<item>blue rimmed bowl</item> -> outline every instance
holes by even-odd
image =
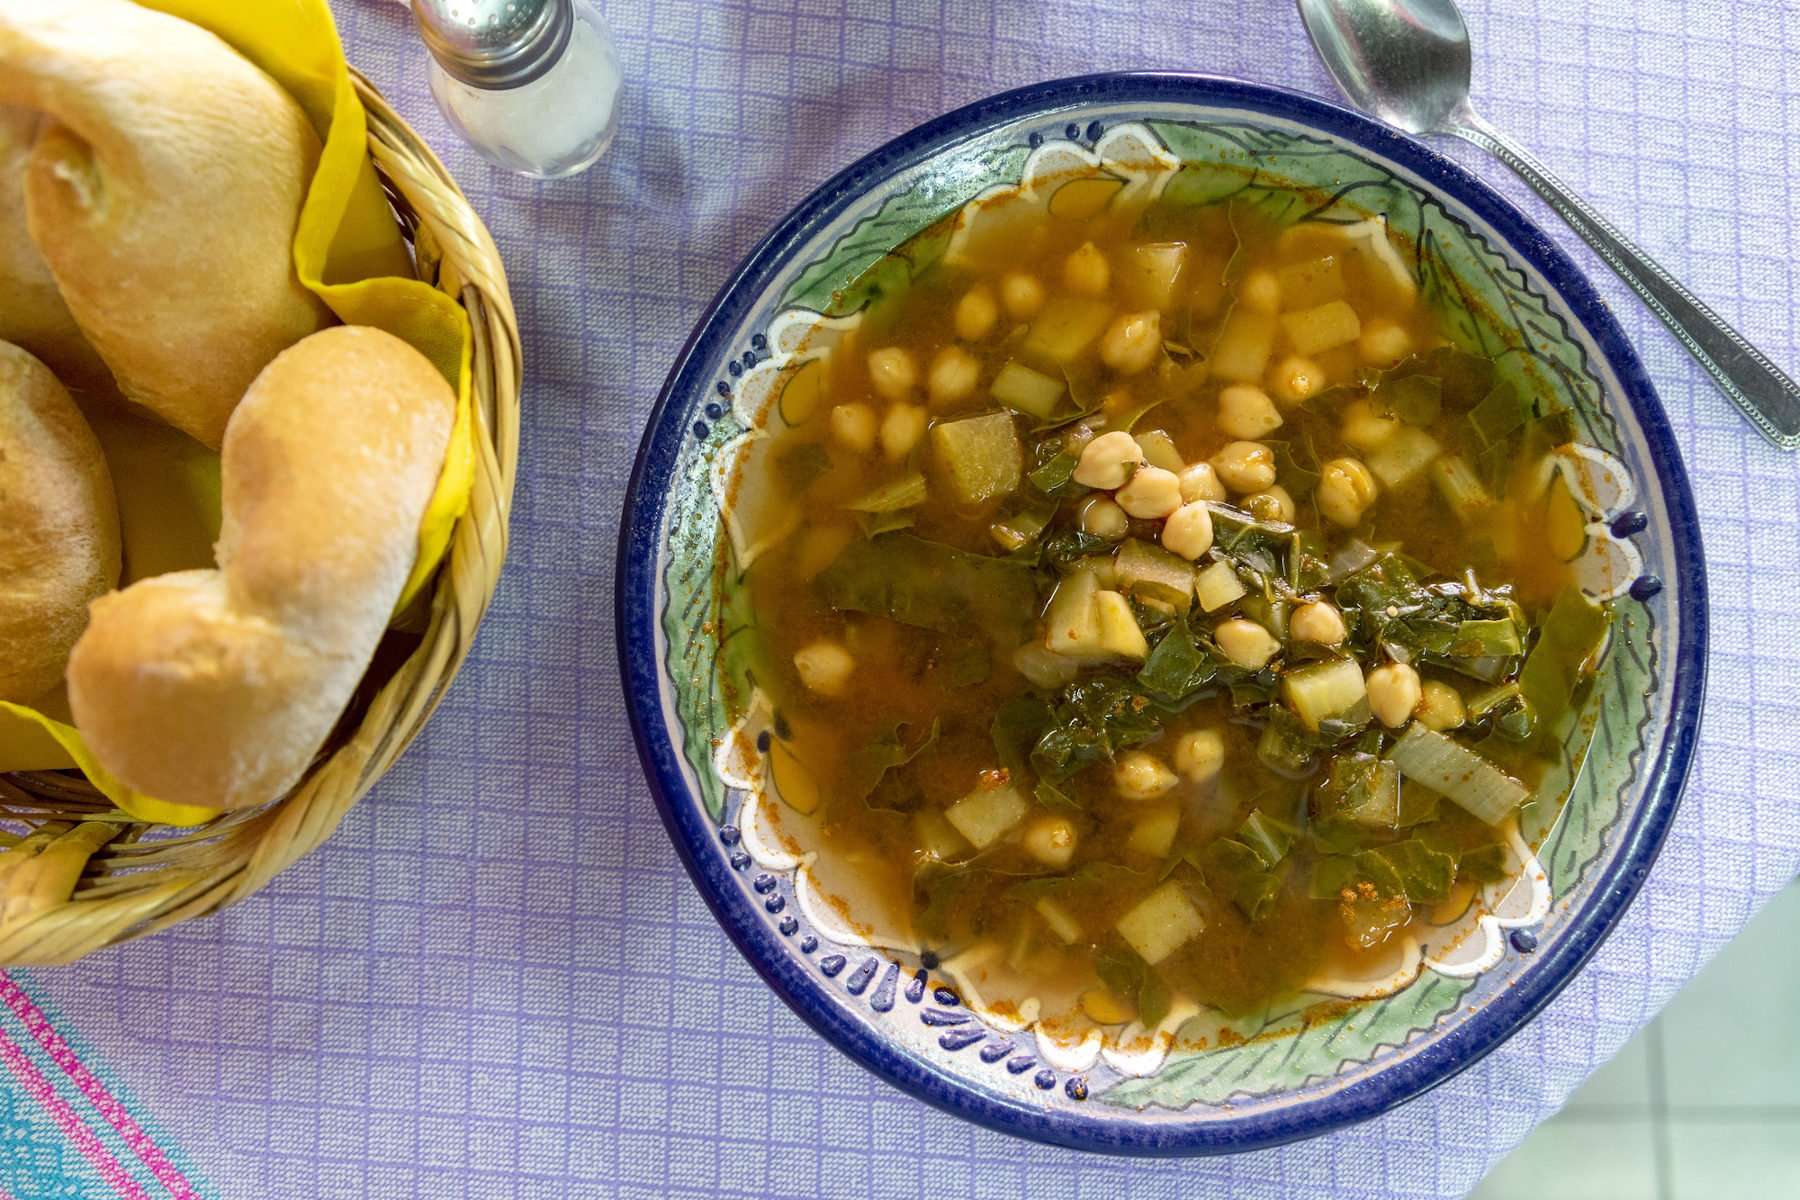
[[[1669,826],[1692,754],[1705,677],[1706,593],[1693,501],[1665,415],[1639,360],[1588,280],[1527,217],[1469,173],[1413,140],[1333,104],[1274,88],[1199,75],[1113,74],[1036,84],[967,106],[895,139],[822,185],[773,230],[724,285],[679,356],[652,414],[629,489],[619,551],[617,617],[625,694],[645,771],[668,832],[699,890],[752,966],[801,1017],[864,1067],[930,1103],[993,1128],[1076,1148],[1135,1154],[1221,1153],[1265,1147],[1361,1121],[1443,1082],[1515,1033],[1569,981],[1609,932],[1643,881]],[[1540,887],[1517,885],[1443,962],[1423,954],[1418,971],[1340,1018],[1289,1028],[1292,1012],[1260,1014],[1243,1043],[1151,1056],[1058,1054],[1027,1029],[973,1011],[934,962],[866,943],[808,899],[804,862],[757,832],[768,737],[754,730],[753,684],[734,655],[732,633],[750,618],[731,564],[755,542],[750,520],[721,503],[734,454],[773,420],[817,330],[853,321],[873,291],[921,263],[892,252],[914,234],[996,188],[1033,187],[1034,172],[1086,168],[1138,185],[1185,187],[1205,201],[1241,188],[1291,189],[1309,219],[1345,223],[1377,217],[1413,252],[1408,267],[1458,339],[1516,347],[1542,364],[1575,414],[1594,480],[1587,546],[1621,614],[1591,707],[1596,738],[1557,823],[1529,833]]]

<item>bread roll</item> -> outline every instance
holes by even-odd
[[[0,106],[0,338],[27,350],[48,366],[67,386],[85,389],[106,387],[111,375],[78,329],[26,227],[24,184],[26,162],[42,118],[38,113],[22,108]]]
[[[294,785],[327,737],[362,678],[413,564],[421,521],[445,457],[456,402],[450,387],[422,355],[395,337],[367,327],[338,327],[315,334],[279,355],[258,375],[232,418],[223,445],[223,519],[216,569],[149,578],[93,603],[89,628],[75,647],[67,677],[75,722],[102,765],[134,788],[165,801],[217,808],[244,808],[277,798]]]
[[[75,320],[129,399],[211,447],[220,445],[228,417],[256,373],[281,350],[329,322],[329,313],[296,277],[291,252],[299,211],[321,147],[305,115],[282,88],[211,33],[185,21],[120,0],[0,0],[0,102],[34,109],[49,116],[29,156],[24,187],[29,230]]]
[[[88,603],[116,585],[120,569],[119,527],[112,487],[100,446],[66,390],[43,363],[16,346],[0,342],[0,701],[28,701],[54,688],[60,680],[71,649],[86,623]]]

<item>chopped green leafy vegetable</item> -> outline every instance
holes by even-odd
[[[1604,646],[1610,624],[1609,613],[1572,586],[1561,592],[1540,626],[1537,642],[1526,659],[1519,677],[1519,687],[1552,738],[1559,740],[1566,736],[1575,714],[1573,702],[1582,681],[1591,673]]]
[[[900,532],[874,539],[850,543],[818,577],[817,584],[826,603],[839,610],[872,613],[910,625],[946,632],[963,632],[974,626],[1002,642],[1017,642],[1019,626],[1037,607],[1037,584],[1034,572],[1026,564],[968,552]]]
[[[1492,826],[1516,810],[1527,797],[1526,788],[1480,754],[1441,733],[1435,732],[1416,722],[1409,726],[1388,754],[1407,779],[1414,780],[1440,794]]]
[[[1273,868],[1284,859],[1292,845],[1297,831],[1291,826],[1258,810],[1252,812],[1239,827],[1238,838],[1252,849],[1265,868]]]
[[[1169,990],[1155,970],[1128,947],[1109,945],[1101,946],[1096,958],[1096,973],[1107,988],[1134,1008],[1144,1028],[1153,1028],[1167,1015],[1171,1002]]]
[[[1181,704],[1213,684],[1220,674],[1222,662],[1208,647],[1203,646],[1185,621],[1177,621],[1154,647],[1137,676],[1138,683],[1148,694],[1169,705]]]
[[[914,507],[925,502],[927,495],[927,484],[923,475],[915,472],[884,484],[850,502],[846,507],[852,511],[871,514],[885,514]]]
[[[830,468],[830,457],[824,445],[818,442],[802,442],[793,445],[778,453],[775,462],[775,467],[792,495],[798,496],[806,491],[816,479]]]
[[[906,809],[913,807],[918,798],[916,791],[881,791],[880,785],[889,778],[892,770],[909,764],[938,740],[939,724],[935,721],[924,731],[901,723],[851,753],[842,777],[851,795],[876,807]]]
[[[1162,732],[1162,717],[1147,697],[1116,676],[1101,676],[1076,682],[1063,689],[1050,727],[1042,734],[1029,757],[1040,779],[1056,782],[1064,781],[1086,767],[1110,761],[1118,751],[1152,740]]]

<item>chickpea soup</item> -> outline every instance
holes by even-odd
[[[1215,205],[1077,216],[1029,213],[877,301],[829,360],[824,401],[762,456],[741,485],[797,514],[791,532],[756,558],[747,576],[783,748],[817,781],[819,853],[887,895],[929,957],[983,961],[992,998],[1031,999],[1045,1023],[1155,1028],[1178,1002],[1238,1014],[1389,954],[1408,928],[1518,868],[1507,848],[1520,807],[1574,736],[1587,684],[1606,646],[1610,612],[1576,590],[1553,546],[1581,536],[1581,519],[1553,462],[1573,430],[1549,392],[1448,341],[1379,224],[1277,226],[1251,210]]]

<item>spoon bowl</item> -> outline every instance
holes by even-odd
[[[1297,0],[1299,13],[1324,64],[1348,99],[1388,124],[1413,134],[1451,133],[1484,148],[1512,168],[1629,284],[1697,359],[1758,431],[1782,449],[1800,449],[1800,387],[1712,310],[1550,172],[1530,152],[1482,119],[1470,105],[1471,51],[1468,29],[1454,0]]]
[[[1348,5],[1337,0],[1298,0],[1302,18],[1338,86],[1352,102],[1389,124],[1416,135],[1448,128],[1466,107],[1471,83],[1471,51],[1467,27],[1459,10],[1448,0],[1376,0]]]

